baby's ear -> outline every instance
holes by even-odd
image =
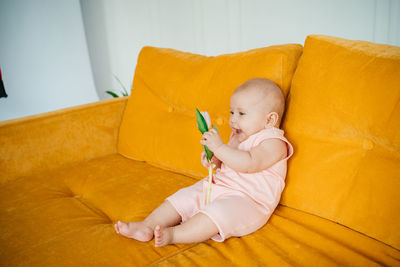
[[[276,126],[279,120],[279,116],[276,112],[272,112],[270,113],[269,113],[266,120],[265,126],[266,130],[267,128],[271,128]]]

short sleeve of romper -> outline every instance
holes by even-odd
[[[181,189],[167,199],[174,207],[181,216],[183,223],[199,212],[207,215],[218,227],[219,232],[216,236],[212,237],[213,240],[221,242],[232,236],[241,236],[249,234],[256,231],[266,223],[279,202],[285,183],[287,160],[293,155],[293,150],[292,146],[284,136],[283,130],[276,128],[269,128],[261,131],[251,136],[241,143],[239,145],[238,149],[248,151],[262,142],[270,138],[277,138],[285,142],[288,150],[287,157],[276,163],[268,169],[255,173],[247,173],[237,172],[224,164],[218,169],[213,178],[213,182],[211,192],[211,200],[209,204],[205,205],[208,182],[207,177],[191,186]]]

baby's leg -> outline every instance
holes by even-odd
[[[201,242],[209,239],[215,235],[219,232],[217,227],[211,219],[206,215],[202,213],[198,213],[182,224],[172,227],[166,227],[166,228],[162,225],[157,225],[154,230],[155,242],[155,247],[161,247],[173,243],[190,243]]]
[[[129,238],[132,238],[143,242],[150,241],[153,237],[155,227],[158,225],[165,227],[173,226],[177,224],[181,221],[181,217],[169,201],[166,201],[158,207],[146,218],[142,221],[125,223],[125,222],[118,221],[114,226],[117,233]]]

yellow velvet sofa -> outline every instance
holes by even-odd
[[[238,53],[209,57],[168,49],[144,47],[140,53],[130,96],[107,100],[22,118],[0,122],[0,266],[254,266],[372,266],[377,265],[400,266],[400,47],[355,41],[319,35],[307,36],[304,46],[297,44],[277,45]],[[143,219],[168,196],[183,187],[192,184],[208,174],[200,162],[200,134],[196,127],[195,107],[208,111],[226,142],[229,135],[229,98],[235,87],[251,77],[264,77],[274,80],[288,97],[283,127],[296,152],[289,162],[285,188],[280,204],[266,225],[253,234],[238,238],[234,237],[220,243],[211,240],[196,244],[177,244],[155,249],[154,241],[143,243],[116,234],[113,225],[117,220],[130,221]]]

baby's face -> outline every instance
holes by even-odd
[[[230,107],[230,114],[231,112],[229,123],[232,129],[233,135],[237,136],[240,142],[242,142],[252,135],[265,128],[268,114],[267,110],[265,106],[265,99],[255,90],[243,90],[234,93],[231,98]]]

